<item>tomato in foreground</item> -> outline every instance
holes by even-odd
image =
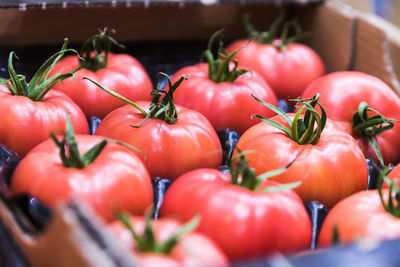
[[[299,101],[304,106],[295,114],[287,114],[267,104],[271,108],[277,111],[279,115],[269,119],[256,116],[263,121],[247,130],[238,141],[237,147],[242,151],[255,151],[247,156],[250,165],[259,174],[285,166],[295,160],[290,169],[286,172],[271,179],[278,182],[285,183],[302,180],[302,184],[294,190],[299,194],[303,201],[311,201],[316,200],[330,208],[341,199],[355,192],[366,189],[368,180],[366,159],[353,137],[336,126],[335,122],[329,120],[323,111],[321,116],[313,109],[318,103],[318,94],[311,99]],[[308,110],[302,115],[306,106]]]
[[[381,80],[373,76],[364,73],[353,71],[343,71],[329,74],[322,77],[315,81],[302,93],[302,98],[312,97],[316,93],[320,94],[320,102],[325,108],[328,118],[340,122],[342,128],[354,136],[366,156],[384,165],[391,163],[396,165],[400,160],[400,124],[390,119],[400,120],[400,98]]]
[[[258,103],[254,103],[251,94],[253,94],[265,101],[277,106],[277,98],[272,90],[259,74],[250,70],[237,69],[239,63],[231,59],[237,51],[233,51],[230,55],[223,55],[221,46],[217,57],[219,58],[214,59],[211,52],[211,46],[216,35],[210,39],[209,47],[204,54],[208,62],[182,68],[175,73],[172,80],[177,81],[183,74],[189,77],[176,92],[174,98],[176,103],[185,107],[198,111],[206,117],[217,131],[229,128],[241,133],[251,126],[258,122],[251,119],[251,115],[255,113],[262,114],[267,117],[273,115],[273,113],[265,109]]]
[[[55,207],[59,203],[75,198],[87,202],[99,216],[108,221],[112,220],[116,211],[124,211],[139,215],[143,214],[145,210],[153,202],[153,194],[150,176],[144,165],[131,149],[99,136],[81,135],[74,137],[72,126],[69,125],[62,141],[58,140],[56,136],[40,144],[27,154],[18,165],[11,179],[10,189],[14,194],[21,193],[29,193],[51,207]],[[65,153],[68,148],[68,154]]]
[[[236,50],[242,47],[234,57],[240,62],[242,66],[254,70],[260,74],[274,91],[278,98],[286,100],[298,98],[308,85],[316,79],[325,73],[325,68],[321,59],[315,51],[304,44],[296,43],[297,37],[288,38],[282,35],[279,39],[275,39],[276,28],[281,21],[283,17],[280,17],[271,27],[268,32],[258,32],[246,21],[247,29],[252,40],[238,40],[229,45],[227,48],[228,53]],[[288,28],[292,23],[284,25]]]
[[[49,138],[51,132],[56,132],[60,133],[64,131],[66,120],[66,110],[69,114],[73,125],[77,133],[84,134],[88,134],[88,125],[85,117],[81,109],[67,96],[60,92],[48,91],[59,82],[73,75],[72,72],[50,76],[49,73],[52,64],[54,64],[63,57],[66,52],[77,52],[74,50],[66,48],[68,40],[66,39],[61,50],[48,59],[37,71],[28,84],[24,76],[16,74],[12,62],[16,56],[14,52],[10,52],[8,63],[8,70],[10,74],[10,80],[0,79],[0,143],[20,156],[23,157],[34,147],[43,141]]]
[[[231,260],[243,260],[266,256],[276,252],[284,253],[307,249],[311,242],[311,226],[309,218],[300,198],[290,187],[266,180],[273,174],[269,173],[256,177],[254,170],[248,167],[242,152],[240,162],[230,166],[231,175],[214,169],[199,169],[186,173],[173,182],[166,194],[161,209],[161,216],[170,216],[187,221],[197,213],[202,217],[197,230],[213,239]]]
[[[172,95],[184,78],[183,77],[174,84],[169,81],[169,92],[157,90],[153,91],[154,97],[152,102],[140,102],[134,103],[125,99],[129,105],[124,106],[115,110],[106,116],[100,124],[96,131],[96,134],[123,141],[135,147],[140,151],[136,153],[143,161],[149,171],[152,178],[158,177],[162,177],[174,180],[180,175],[186,172],[197,168],[206,167],[215,168],[221,165],[222,159],[221,145],[217,135],[211,124],[204,116],[197,112],[174,104]],[[167,94],[160,100],[163,93]]]
[[[174,219],[168,218],[162,218],[152,222],[151,223],[142,217],[132,217],[125,217],[123,221],[114,221],[108,226],[114,235],[135,255],[136,262],[135,266],[142,267],[168,267],[173,266],[186,267],[192,267],[227,266],[228,262],[227,258],[211,239],[202,234],[195,232],[188,232],[194,228],[190,225],[183,225]]]
[[[94,84],[82,79],[84,76],[90,78],[133,101],[138,100],[151,100],[150,92],[153,86],[149,77],[141,63],[129,54],[116,54],[109,52],[112,43],[119,45],[113,38],[109,36],[109,32],[106,28],[104,31],[88,39],[82,46],[80,56],[85,60],[80,60],[78,55],[68,56],[58,62],[53,69],[51,73],[65,72],[81,67],[75,74],[75,78],[66,80],[62,83],[57,84],[53,89],[64,92],[81,108],[87,117],[95,116],[99,118],[102,118],[116,108],[123,106],[125,103],[101,90]]]

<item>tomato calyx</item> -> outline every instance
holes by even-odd
[[[0,83],[6,86],[9,90],[12,95],[21,96],[25,96],[29,98],[34,101],[41,101],[48,92],[56,83],[73,76],[78,69],[73,70],[70,72],[63,74],[57,73],[50,77],[47,76],[51,70],[58,61],[63,57],[66,52],[70,52],[77,53],[77,51],[73,49],[67,49],[68,39],[69,38],[65,38],[63,45],[60,51],[51,56],[36,72],[28,83],[25,76],[20,74],[17,74],[13,66],[13,58],[18,58],[14,52],[9,53],[8,66],[8,71],[10,78],[9,82],[6,79],[0,78]]]
[[[377,186],[382,205],[384,209],[395,217],[400,219],[400,190],[398,186],[400,180],[395,178],[392,182],[391,180],[387,178],[387,175],[391,169],[391,166],[385,166],[381,172],[379,177]],[[383,197],[383,184],[386,183],[389,187],[388,199],[387,204],[385,201]]]
[[[301,183],[301,181],[273,186],[263,187],[265,188],[260,189],[261,183],[265,180],[271,178],[280,174],[286,171],[294,162],[294,160],[292,161],[286,166],[282,168],[266,172],[256,177],[255,169],[250,167],[245,157],[245,155],[249,153],[253,153],[253,151],[247,151],[243,152],[238,149],[239,153],[231,159],[228,163],[228,167],[230,171],[231,177],[231,184],[240,186],[248,189],[252,191],[257,191],[270,192],[287,190],[292,189],[298,187]]]
[[[298,98],[290,101],[296,101],[297,111],[293,120],[283,111],[276,107],[252,95],[254,99],[284,118],[289,127],[287,127],[268,118],[265,118],[257,114],[253,114],[252,117],[256,117],[262,121],[266,122],[287,134],[287,136],[296,142],[301,145],[310,144],[317,144],[325,126],[327,118],[325,110],[318,101],[319,97],[318,92],[313,98],[303,99]],[[321,116],[315,109],[316,105],[320,106]],[[300,117],[305,110],[303,118]]]
[[[80,57],[79,62],[81,67],[95,72],[100,69],[107,67],[108,61],[108,56],[112,45],[114,45],[121,48],[125,47],[110,36],[110,33],[116,34],[114,30],[110,30],[106,27],[104,30],[93,36],[87,40],[83,43],[80,52]]]
[[[162,242],[156,242],[155,236],[150,216],[147,213],[145,216],[145,228],[143,234],[139,235],[133,228],[128,215],[122,213],[117,215],[117,219],[130,231],[136,243],[136,250],[143,253],[158,253],[166,255],[170,255],[182,236],[194,230],[199,225],[200,219],[200,215],[195,215],[190,221],[185,224],[177,231],[170,237],[166,240]]]
[[[273,46],[281,51],[285,51],[288,44],[294,43],[308,36],[310,34],[307,32],[303,32],[298,22],[294,20],[284,23],[283,29],[281,34],[279,38],[277,38],[277,34],[278,28],[282,23],[286,14],[283,10],[279,15],[274,21],[271,25],[268,30],[264,31],[257,31],[250,21],[250,17],[247,13],[243,17],[243,22],[246,29],[249,35],[249,39],[257,42],[261,44],[269,44]],[[288,37],[289,31],[292,27],[295,32],[295,36]]]
[[[244,69],[238,69],[238,61],[233,59],[235,55],[242,47],[235,50],[232,53],[228,54],[226,50],[223,48],[223,44],[221,40],[219,40],[218,56],[215,59],[212,52],[212,46],[216,38],[221,34],[222,30],[220,30],[213,34],[209,40],[207,50],[202,54],[208,62],[208,78],[216,83],[227,82],[233,82],[239,77],[249,71]]]
[[[149,119],[157,119],[165,121],[168,124],[174,124],[178,119],[178,114],[173,98],[173,94],[182,82],[184,80],[188,77],[183,76],[177,81],[173,85],[168,75],[164,73],[159,74],[167,78],[169,87],[168,91],[164,90],[160,88],[160,83],[156,89],[151,91],[150,93],[153,97],[152,101],[149,107],[149,112],[147,112],[135,103],[129,100],[117,93],[109,89],[104,87],[98,83],[94,81],[89,78],[85,77],[82,79],[88,80],[97,85],[101,89],[119,99],[132,106],[141,112],[145,118],[139,125],[130,125],[135,128],[138,128],[142,125]],[[161,96],[164,94],[164,97]]]
[[[354,114],[352,120],[352,126],[355,133],[359,136],[365,137],[368,141],[376,154],[381,166],[384,166],[384,162],[378,146],[375,139],[375,136],[390,129],[394,127],[394,122],[399,122],[393,119],[386,118],[376,110],[369,107],[367,103],[363,101],[359,105],[358,110]],[[370,113],[374,113],[374,115],[369,116]]]
[[[55,143],[60,150],[60,156],[63,166],[69,168],[73,168],[82,169],[94,161],[100,154],[107,144],[107,143],[112,142],[117,143],[137,152],[142,152],[134,147],[121,141],[112,139],[105,139],[98,144],[93,147],[83,155],[80,154],[77,143],[75,139],[75,135],[73,127],[68,112],[66,115],[66,129],[64,133],[61,141],[56,137],[54,133],[51,133],[51,138]],[[68,155],[66,150],[66,149],[68,149]]]

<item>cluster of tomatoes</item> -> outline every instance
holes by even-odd
[[[12,177],[10,190],[16,194],[28,192],[51,207],[71,198],[81,199],[87,202],[136,256],[141,266],[192,266],[227,265],[229,261],[243,260],[272,254],[307,250],[311,242],[311,224],[303,202],[318,201],[331,209],[320,233],[319,245],[328,245],[339,240],[345,242],[360,237],[388,238],[398,236],[400,210],[397,205],[400,197],[396,182],[397,168],[386,178],[386,166],[400,162],[400,99],[384,82],[367,74],[349,71],[326,74],[322,61],[312,49],[283,34],[280,39],[275,37],[276,23],[268,32],[258,33],[247,23],[252,39],[235,41],[225,50],[221,42],[216,57],[211,51],[218,34],[213,35],[203,56],[206,62],[180,69],[170,78],[165,74],[169,86],[154,89],[144,67],[130,55],[109,53],[112,44],[118,45],[106,29],[83,43],[80,53],[68,48],[66,40],[61,50],[46,61],[28,83],[24,76],[16,74],[13,67],[14,52],[10,54],[8,68],[10,80],[0,80],[0,142],[22,158]],[[152,222],[148,213],[153,201],[152,178],[166,177],[173,182],[165,196],[160,212],[161,218]],[[233,129],[241,135],[232,155],[224,155],[216,130]],[[368,175],[366,157],[376,160],[384,170],[377,190],[367,191]],[[94,135],[90,136],[86,117],[99,117],[101,121]],[[277,107],[278,99],[289,100],[295,113],[285,113]],[[225,171],[218,170],[225,158]]]

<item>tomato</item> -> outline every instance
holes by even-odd
[[[81,56],[85,58],[85,61],[80,61],[78,55],[74,55],[66,57],[61,60],[56,64],[51,73],[61,73],[81,67],[83,67],[75,72],[75,77],[67,80],[54,86],[53,89],[61,91],[70,96],[75,103],[81,108],[87,117],[95,116],[101,118],[116,108],[126,104],[104,92],[88,81],[82,80],[83,76],[94,80],[131,100],[151,100],[150,92],[153,86],[149,77],[141,63],[129,54],[114,54],[107,51],[97,51],[96,56],[87,56],[95,53],[91,51],[87,52],[87,49],[95,49],[97,48],[85,48],[85,46],[93,44],[89,40],[93,40],[97,46],[100,41],[107,42],[109,37],[107,32],[103,32],[101,37],[97,35],[91,38],[84,44],[82,48]]]
[[[284,50],[273,44],[267,44],[259,43],[254,40],[250,42],[247,40],[238,40],[227,46],[227,51],[230,52],[242,47],[237,53],[235,57],[244,68],[252,69],[260,74],[274,91],[278,98],[286,100],[290,99],[294,99],[301,95],[301,94],[310,83],[325,73],[324,65],[321,59],[316,52],[306,45],[295,43],[288,44]]]
[[[88,202],[97,214],[108,221],[114,219],[114,212],[120,210],[130,212],[138,215],[143,213],[153,201],[153,194],[150,176],[144,165],[131,149],[115,143],[108,143],[93,162],[81,168],[65,166],[60,156],[60,149],[50,138],[37,146],[27,154],[17,167],[11,179],[10,189],[14,194],[28,192],[52,208],[61,202],[75,198]],[[99,136],[77,135],[76,140],[80,152],[85,153],[95,145],[101,142],[104,138]]]
[[[257,174],[261,174],[265,172],[285,166],[291,162],[293,162],[288,171],[270,179],[283,183],[302,180],[302,184],[295,189],[304,202],[316,200],[330,208],[339,200],[353,193],[367,188],[368,180],[367,165],[363,153],[352,136],[339,128],[334,121],[328,120],[324,123],[322,118],[310,118],[321,122],[316,125],[302,122],[306,116],[316,116],[308,110],[303,118],[297,117],[303,111],[299,110],[297,114],[288,114],[282,117],[278,115],[271,119],[292,132],[286,133],[266,122],[261,122],[247,130],[238,141],[237,146],[241,151],[254,151],[247,156],[250,166],[254,168]],[[325,123],[325,127],[322,131],[320,127]],[[292,126],[287,122],[293,120]],[[302,127],[294,125],[303,123]],[[312,134],[308,130],[316,131]],[[292,137],[295,133],[299,137]],[[313,99],[315,105],[316,99]]]
[[[332,244],[332,238],[334,235],[334,228],[336,228],[337,234],[340,242],[347,242],[354,241],[361,238],[368,238],[377,240],[381,240],[400,237],[400,218],[395,217],[384,209],[377,189],[359,192],[348,197],[337,203],[329,213],[322,226],[318,242],[320,247]],[[384,189],[382,192],[385,202],[387,202],[389,193],[389,189]]]
[[[222,129],[229,128],[241,133],[251,126],[258,122],[252,119],[251,115],[256,113],[261,114],[267,117],[274,114],[267,110],[260,104],[255,104],[250,94],[253,94],[267,102],[277,106],[277,100],[275,95],[270,88],[257,73],[251,72],[244,74],[233,82],[225,82],[217,83],[209,79],[208,74],[208,67],[206,63],[202,63],[192,66],[184,67],[175,73],[172,80],[174,81],[182,75],[188,75],[188,80],[175,92],[174,99],[176,103],[199,112],[203,114],[212,124],[217,131]]]
[[[143,114],[129,105],[126,105],[113,111],[105,117],[96,130],[96,134],[123,141],[135,147],[140,151],[136,153],[143,161],[148,169],[152,178],[159,177],[164,177],[172,180],[184,173],[190,170],[202,167],[207,167],[216,168],[221,164],[222,160],[221,146],[219,142],[217,134],[208,120],[204,116],[197,112],[177,105],[178,119],[173,125],[159,119],[148,119],[138,128],[131,127],[141,124],[145,118]],[[144,102],[140,101],[136,104],[147,111],[151,102]]]
[[[72,73],[69,73],[48,78],[45,71],[51,63],[55,63],[66,52],[75,50],[66,49],[67,41],[66,41],[61,51],[52,56],[34,75],[29,83],[25,82],[25,76],[16,74],[13,67],[12,61],[15,54],[11,52],[9,58],[9,65],[10,81],[2,79],[0,79],[0,143],[4,145],[16,153],[22,158],[36,145],[49,138],[51,132],[60,132],[64,130],[66,121],[66,112],[68,112],[77,133],[83,134],[88,133],[88,125],[85,116],[79,107],[67,96],[60,92],[48,91],[54,84],[72,75]]]
[[[136,262],[135,266],[143,267],[160,266],[189,266],[228,266],[227,258],[211,239],[202,234],[195,232],[191,232],[184,235],[179,238],[178,242],[174,247],[170,253],[144,252],[139,251],[131,232],[122,224],[118,221],[110,223],[109,227],[112,232],[135,256]],[[153,222],[152,225],[156,242],[161,243],[169,238],[180,229],[181,225],[178,221],[170,218],[163,218]],[[137,234],[143,234],[145,226],[144,218],[140,217],[135,217],[131,216],[130,221],[132,227]]]
[[[238,185],[231,184],[231,175],[212,169],[199,169],[184,174],[172,183],[165,196],[161,211],[161,216],[172,216],[187,221],[196,213],[200,214],[201,220],[197,230],[213,239],[231,260],[242,260],[265,256],[272,253],[279,252],[285,253],[308,248],[311,242],[311,226],[309,218],[301,200],[292,190],[263,192],[266,187],[278,185],[274,182],[265,179],[255,191]],[[243,180],[243,174],[239,174],[239,179]]]
[[[214,59],[210,50],[214,40],[220,32],[216,32],[210,39],[208,48],[204,53],[208,62],[185,67],[177,71],[173,76],[173,81],[176,81],[183,75],[187,76],[187,80],[183,83],[175,94],[174,99],[176,103],[199,112],[203,114],[211,123],[217,131],[229,128],[238,132],[242,133],[251,126],[258,122],[252,119],[251,115],[258,113],[268,117],[273,115],[273,113],[263,108],[262,104],[254,103],[251,94],[255,95],[265,101],[277,106],[277,100],[275,95],[272,90],[257,73],[251,70],[238,69],[238,62],[232,61],[235,51],[225,56],[221,46],[218,52],[218,57]]]
[[[379,149],[385,164],[390,163],[397,164],[400,160],[400,138],[400,124],[395,122],[393,128],[384,132],[367,134],[367,129],[358,133],[353,126],[353,115],[358,111],[360,103],[364,101],[372,108],[387,118],[398,120],[400,119],[400,98],[381,80],[373,76],[364,73],[353,71],[343,71],[329,74],[322,77],[311,84],[302,94],[302,98],[307,98],[313,96],[317,91],[320,95],[320,102],[325,108],[328,118],[341,122],[341,127],[354,136],[366,156],[371,158],[376,161],[380,160],[367,138],[369,137],[374,139]],[[375,115],[376,112],[368,111],[368,114]],[[379,124],[375,129],[379,129]]]

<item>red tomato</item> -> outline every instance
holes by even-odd
[[[52,207],[58,203],[73,198],[81,199],[89,203],[97,214],[109,221],[114,218],[114,212],[120,210],[130,212],[134,214],[142,214],[148,206],[152,204],[153,194],[150,176],[142,162],[129,148],[113,143],[108,143],[97,158],[91,163],[82,169],[65,167],[61,162],[59,149],[51,138],[37,146],[19,163],[12,177],[10,188],[13,193],[19,193],[28,192],[44,203]],[[101,142],[104,138],[99,136],[77,135],[76,138],[79,149],[83,154],[95,145]]]
[[[316,200],[330,208],[339,200],[353,193],[367,188],[368,179],[366,159],[352,136],[339,129],[336,124],[328,119],[319,140],[316,144],[299,144],[290,138],[285,133],[265,122],[261,122],[247,130],[238,141],[237,147],[242,151],[255,151],[246,156],[251,167],[255,168],[257,174],[284,167],[294,160],[296,160],[286,172],[270,179],[283,183],[287,183],[302,180],[302,184],[294,190],[299,194],[303,201],[309,201]],[[288,123],[281,116],[276,116],[271,119],[288,127]],[[290,118],[294,118],[294,114],[288,114]]]
[[[177,244],[169,255],[165,255],[160,253],[150,252],[143,252],[137,251],[136,244],[131,232],[122,224],[119,221],[115,221],[108,226],[114,234],[129,250],[133,252],[137,261],[135,266],[143,267],[186,266],[190,267],[211,266],[227,266],[228,262],[222,251],[209,238],[202,234],[194,232],[187,233],[180,238]],[[152,222],[156,242],[164,242],[180,229],[181,225],[175,220],[168,218],[162,218]],[[142,217],[131,217],[130,221],[133,228],[137,234],[143,234],[145,224]]]
[[[359,72],[351,71],[346,71],[342,72],[337,72],[326,75],[313,82],[302,94],[302,98],[312,97],[317,91],[320,95],[319,102],[322,104],[326,111],[328,118],[342,122],[342,128],[354,136],[362,149],[365,155],[377,161],[378,160],[375,152],[365,137],[356,133],[352,129],[352,118],[354,113],[357,112],[359,106],[362,101],[366,102],[370,107],[376,110],[387,118],[400,120],[400,99],[384,82],[377,78],[370,75]],[[375,136],[375,139],[383,159],[385,163],[398,163],[400,160],[400,137],[400,127],[399,123],[395,123],[393,128]]]
[[[88,125],[85,116],[79,107],[67,96],[60,92],[48,92],[44,98],[40,101],[34,101],[25,96],[14,95],[10,94],[9,90],[4,85],[0,85],[0,116],[1,120],[0,127],[0,143],[16,153],[22,158],[34,147],[43,141],[49,138],[52,132],[60,133],[65,130],[66,116],[66,112],[68,112],[76,132],[82,134],[88,134]]]
[[[234,58],[238,60],[243,67],[254,70],[260,74],[271,87],[274,91],[278,98],[286,100],[297,98],[310,83],[325,73],[325,69],[322,61],[315,51],[306,45],[295,43],[288,44],[285,49],[281,49],[273,44],[263,44],[259,43],[254,40],[248,43],[248,40],[238,40],[227,47],[228,53],[242,47],[237,53]]]
[[[131,127],[140,125],[145,118],[143,114],[131,106],[127,105],[113,111],[104,118],[97,129],[96,134],[123,141],[141,150],[137,154],[144,162],[149,171],[152,178],[159,177],[174,179],[187,171],[202,167],[216,168],[221,164],[222,160],[221,146],[216,133],[209,122],[204,116],[197,112],[177,105],[178,120],[173,124],[169,124],[159,119],[149,119],[142,125],[138,128]],[[151,102],[137,102],[136,104],[147,112]]]
[[[83,68],[75,72],[75,78],[70,78],[61,83],[56,84],[53,89],[61,91],[70,96],[75,103],[82,109],[87,117],[94,116],[102,118],[113,110],[124,105],[124,102],[104,92],[94,84],[86,80],[81,80],[84,76],[92,79],[131,100],[151,100],[150,92],[152,89],[152,83],[143,66],[136,59],[129,55],[125,54],[115,54],[109,53],[107,66],[96,71]],[[53,69],[50,74],[67,72],[79,67],[78,56],[74,55],[63,58]]]
[[[273,105],[277,106],[277,100],[275,95],[271,89],[256,72],[249,72],[242,75],[232,82],[223,82],[217,83],[209,79],[208,75],[208,64],[202,63],[192,66],[184,67],[174,74],[172,81],[174,82],[183,75],[188,75],[188,79],[179,88],[174,95],[174,101],[178,104],[197,111],[201,113],[209,120],[216,130],[221,130],[227,128],[243,133],[249,127],[257,123],[257,120],[253,120],[250,116],[256,113],[268,117],[272,116],[273,112],[267,110],[260,103],[255,103],[251,95],[252,94],[265,101]]]
[[[395,217],[385,210],[382,205],[378,190],[370,190],[368,191],[362,191],[348,197],[337,203],[329,213],[323,224],[319,237],[318,243],[320,246],[324,246],[332,244],[333,230],[336,226],[340,242],[348,242],[357,240],[357,239],[366,237],[378,240],[400,237],[400,219]],[[389,190],[385,189],[383,192],[384,200],[387,201]]]
[[[201,220],[197,230],[211,237],[222,249],[231,260],[240,260],[263,256],[276,252],[286,252],[304,249],[308,248],[311,242],[311,225],[306,211],[300,198],[291,190],[272,192],[253,191],[230,183],[230,175],[214,169],[199,169],[184,174],[172,183],[165,196],[161,211],[162,216],[175,216],[185,221],[190,219],[198,212],[201,216]],[[260,189],[277,184],[266,180],[261,183]]]

